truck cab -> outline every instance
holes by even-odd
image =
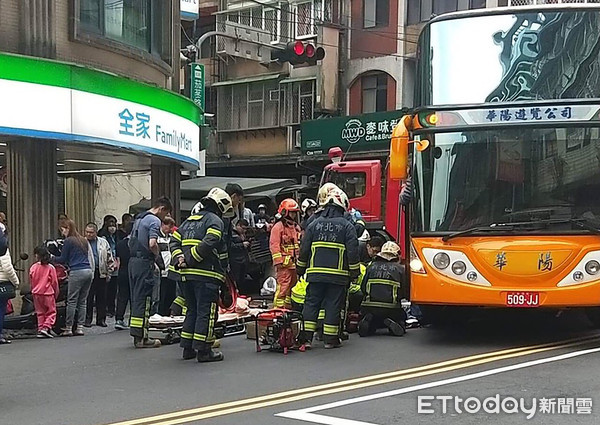
[[[368,230],[372,233],[384,233],[388,239],[400,241],[404,226],[403,214],[399,202],[401,187],[400,181],[389,179],[389,170],[377,159],[370,159],[350,161],[343,161],[343,153],[340,148],[333,148],[328,152],[332,163],[325,166],[321,181],[321,185],[328,182],[334,183],[346,193],[350,201],[351,206],[360,212],[367,225]],[[402,249],[404,244],[400,243]]]

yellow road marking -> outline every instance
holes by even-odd
[[[314,386],[246,399],[234,401],[148,417],[113,423],[109,425],[174,425],[268,407],[353,390],[452,371],[498,361],[540,353],[548,351],[579,346],[598,340],[599,336],[591,336],[550,343],[509,349],[469,356],[399,371],[390,372]]]

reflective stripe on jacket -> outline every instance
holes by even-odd
[[[172,258],[169,271],[175,273],[185,280],[201,280],[209,278],[223,282],[225,281],[225,270],[227,266],[227,254],[226,245],[223,239],[223,221],[215,214],[209,211],[202,210],[199,214],[188,218],[172,236],[170,246]],[[187,268],[178,269],[179,260],[183,256]]]
[[[359,273],[359,262],[358,241],[354,226],[345,218],[341,209],[334,206],[328,206],[319,217],[309,224],[302,241],[298,263],[299,274],[306,272],[306,277],[309,282],[319,282],[348,285],[350,281],[358,277]]]
[[[397,308],[401,308],[401,289],[404,278],[404,266],[396,261],[389,261],[377,256],[367,269],[361,285],[364,296],[361,306],[368,307]]]

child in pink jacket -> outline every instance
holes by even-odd
[[[59,294],[59,287],[56,270],[50,263],[50,255],[46,248],[42,247],[38,247],[33,251],[38,262],[31,266],[29,274],[31,287],[38,324],[38,338],[53,338],[50,332],[56,321],[56,300]]]

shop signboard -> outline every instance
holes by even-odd
[[[77,143],[95,143],[132,150],[176,160],[193,169],[200,167],[200,124],[202,115],[198,107],[188,99],[168,91],[101,72],[58,62],[0,54],[0,96],[4,99],[11,99],[11,102],[0,102],[0,134],[53,139]]]
[[[402,110],[364,114],[357,116],[340,117],[307,121],[301,123],[301,150],[304,155],[317,155],[326,154],[331,147],[339,147],[345,152],[354,152],[378,150],[385,150],[389,149],[392,131],[400,119],[406,112]]]
[[[201,110],[203,113],[205,110],[205,68],[203,64],[195,63],[191,63],[191,83],[190,96],[192,100]]]
[[[181,20],[195,20],[199,18],[199,0],[180,0],[180,4]]]

